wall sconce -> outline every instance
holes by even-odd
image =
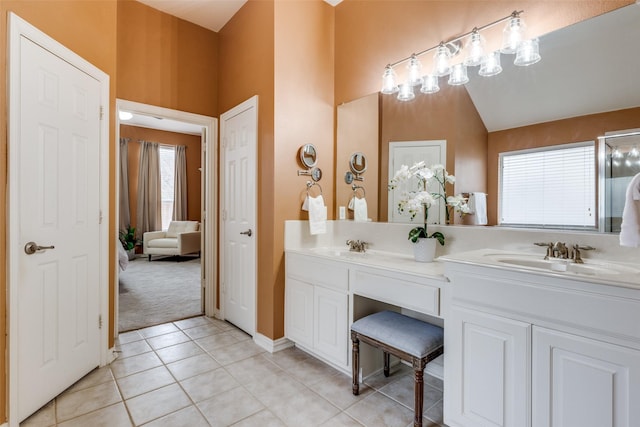
[[[520,15],[524,11],[514,11],[510,15],[480,27],[476,27],[471,31],[400,60],[389,64],[385,68],[381,93],[386,94],[398,93],[397,98],[401,101],[409,101],[415,98],[414,87],[420,85],[420,92],[425,94],[434,93],[439,90],[438,77],[449,76],[448,85],[465,85],[469,80],[467,72],[467,67],[480,66],[479,75],[487,77],[499,74],[502,70],[500,59],[501,54],[516,54],[514,64],[518,66],[526,66],[534,64],[541,59],[539,52],[539,39],[526,39],[526,27]],[[485,52],[485,40],[480,32],[508,20],[503,32],[502,46],[500,50],[493,52]],[[433,68],[429,74],[422,76],[422,64],[418,57],[435,50],[433,61]],[[394,67],[407,62],[408,78],[406,82],[398,83]],[[451,61],[462,51],[466,52],[464,58],[457,63]],[[463,39],[467,39],[464,49],[461,49]]]

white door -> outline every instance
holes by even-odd
[[[224,306],[223,311],[224,318],[251,335],[255,335],[256,321],[256,199],[257,191],[256,168],[257,134],[257,95],[221,115],[221,135],[223,155],[222,171],[223,181],[222,211],[223,227],[222,250],[223,282],[222,286]]]
[[[534,327],[533,338],[533,390],[532,417],[533,425],[537,427],[556,427],[569,426],[592,427],[627,427],[640,425],[640,351],[575,335],[568,334],[539,327]]]
[[[413,164],[421,161],[425,162],[426,166],[431,166],[435,164],[441,164],[446,166],[446,141],[442,140],[436,140],[434,141],[415,141],[393,142],[389,142],[389,175],[388,180],[390,181],[402,165],[412,166]],[[415,182],[410,181],[401,184],[399,187],[389,193],[388,212],[388,216],[389,222],[403,222],[407,223],[412,222],[408,213],[400,214],[397,207],[399,198],[403,191],[411,190],[415,190]],[[443,203],[439,203],[439,209],[430,208],[429,212],[429,216],[428,220],[429,224],[441,224],[445,222],[445,207]],[[438,188],[429,186],[430,191],[438,191]],[[416,217],[413,222],[420,222]]]
[[[19,132],[14,148],[16,162],[11,164],[16,206],[11,206],[12,224],[17,237],[10,249],[16,262],[17,306],[10,309],[17,310],[17,359],[10,362],[17,364],[18,419],[22,420],[100,364],[99,298],[100,270],[100,117],[101,83],[84,72],[25,37],[20,36],[19,75],[12,75],[11,86],[19,89],[18,102],[11,105],[12,114],[18,114],[15,131]]]

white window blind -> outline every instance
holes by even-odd
[[[596,228],[595,203],[595,142],[591,142],[568,144],[540,149],[500,153],[500,225],[558,228]]]

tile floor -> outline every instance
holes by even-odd
[[[376,427],[391,426],[406,427],[413,424],[413,381],[410,368],[400,364],[389,378],[379,375],[362,384],[360,396],[352,396],[350,378],[300,350],[293,348],[270,354],[254,344],[249,336],[228,323],[204,317],[197,317],[121,334],[116,344],[120,356],[111,365],[94,370],[21,424],[25,427],[120,426],[178,427],[223,426],[367,426]],[[439,426],[442,422],[442,381],[425,374],[425,427]]]

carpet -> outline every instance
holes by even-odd
[[[155,258],[149,263],[146,256],[131,260],[126,270],[119,273],[119,331],[122,332],[201,315],[201,287],[200,283],[201,269],[200,258],[175,257]]]

